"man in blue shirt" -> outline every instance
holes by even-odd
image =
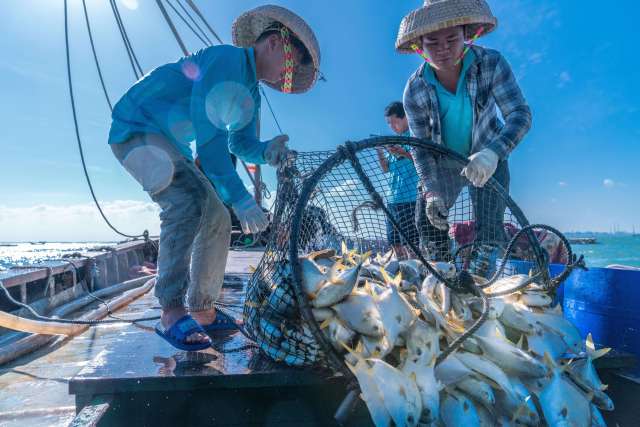
[[[231,230],[230,216],[223,203],[231,207],[238,218],[245,233],[258,233],[269,225],[266,216],[245,188],[231,161],[230,152],[247,162],[277,166],[287,157],[287,135],[280,135],[268,141],[260,141],[256,134],[260,102],[259,81],[286,93],[301,93],[311,88],[316,81],[320,62],[319,46],[311,29],[302,19],[287,9],[276,6],[262,6],[244,13],[234,22],[232,31],[234,46],[224,45],[206,48],[176,62],[157,67],[131,87],[114,107],[109,142],[116,157],[160,207],[161,230],[155,293],[162,307],[161,321],[156,328],[157,333],[179,349],[196,350],[208,347],[211,342],[205,331],[237,327],[231,318],[214,309],[223,281]],[[192,144],[198,156],[202,172],[193,163]]]
[[[401,230],[397,230],[391,223],[387,221],[387,240],[394,250],[396,255],[399,259],[405,259],[409,257],[408,248],[404,247],[407,243],[401,238],[400,231],[417,247],[419,243],[419,236],[415,222],[415,212],[418,179],[411,155],[406,147],[398,146],[390,146],[386,148],[386,154],[381,147],[377,151],[380,165],[383,172],[390,175],[388,198],[388,208],[400,225]],[[409,136],[409,129],[402,102],[397,101],[389,104],[385,110],[385,118],[390,128],[398,135]]]

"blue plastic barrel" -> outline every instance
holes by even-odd
[[[640,272],[605,268],[591,268],[587,271],[575,270],[565,282],[563,307],[565,317],[573,322],[585,338],[590,331],[595,343],[631,353],[640,358]]]

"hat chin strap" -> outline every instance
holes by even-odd
[[[281,88],[282,92],[287,93],[291,93],[293,85],[293,52],[291,43],[289,30],[285,27],[280,28],[280,33],[282,37],[284,53],[284,80]]]

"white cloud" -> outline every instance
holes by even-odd
[[[531,54],[530,54],[528,58],[529,62],[532,64],[537,64],[541,62],[544,56],[545,55],[541,52],[535,52]]]
[[[616,186],[616,182],[613,180],[608,178],[603,180],[603,185],[607,188],[612,188]]]
[[[40,204],[27,207],[9,207],[0,205],[0,235],[3,241],[22,241],[35,240],[58,241],[110,241],[123,239],[107,226],[93,203],[66,205]],[[101,202],[101,206],[105,214],[111,223],[121,231],[127,234],[139,234],[147,228],[151,234],[159,234],[159,209],[157,205],[151,202],[131,200],[119,200],[110,202]]]
[[[559,181],[558,184],[558,186],[563,187],[567,187],[569,184],[567,182],[563,181]]]
[[[560,73],[557,86],[558,88],[562,88],[572,81],[572,77],[568,71],[564,71]]]

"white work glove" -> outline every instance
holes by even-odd
[[[435,227],[441,230],[446,230],[448,227],[448,212],[443,199],[439,195],[432,193],[428,193],[425,197],[425,211],[430,223]]]
[[[461,174],[462,176],[466,176],[473,185],[477,187],[483,187],[495,172],[499,161],[498,155],[490,149],[486,148],[474,154],[469,157],[469,162],[466,167],[462,169]]]
[[[287,157],[289,150],[285,145],[289,138],[287,135],[279,135],[269,141],[267,146],[264,152],[264,159],[270,166],[277,167],[285,161]]]
[[[266,229],[269,223],[267,217],[251,196],[248,196],[231,206],[241,225],[243,233],[248,234],[256,234]]]

